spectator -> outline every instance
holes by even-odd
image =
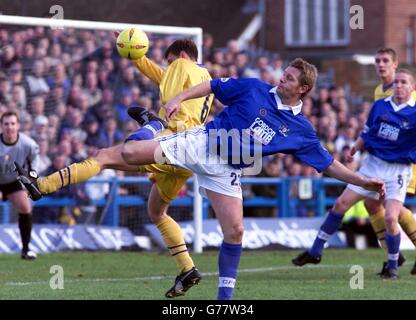
[[[29,91],[31,95],[43,94],[48,94],[50,90],[49,86],[44,78],[45,66],[44,62],[41,60],[36,60],[33,64],[33,70],[32,68],[33,75],[28,75],[26,78],[27,84],[28,82]]]
[[[272,60],[271,65],[272,70],[271,72],[272,76],[274,79],[274,81],[278,82],[283,74],[283,61],[280,56],[281,55],[275,55]]]
[[[98,88],[98,81],[96,72],[95,72],[89,71],[86,76],[85,87],[86,87],[83,92],[86,97],[87,97],[88,101],[88,108],[100,102],[102,95],[101,89]]]
[[[0,103],[3,104],[8,104],[11,99],[11,84],[7,79],[5,76],[1,75],[0,78]]]
[[[39,115],[34,118],[33,125],[33,130],[31,135],[35,140],[39,140],[41,138],[47,138],[48,136],[48,118],[43,115]]]
[[[39,170],[38,174],[39,176],[43,176],[46,171],[51,165],[52,164],[51,160],[48,155],[49,149],[49,142],[47,138],[43,137],[40,138],[36,140],[39,146]]]
[[[62,87],[64,91],[64,96],[65,100],[68,97],[71,86],[71,82],[67,77],[65,66],[64,64],[60,63],[54,67],[53,74],[53,76],[48,78],[48,84],[50,87],[54,87],[58,85]]]
[[[99,138],[100,136],[100,144],[104,145],[105,147],[109,147],[114,145],[122,141],[124,137],[123,133],[119,130],[117,128],[117,123],[115,118],[114,117],[110,117],[104,121],[104,128],[100,129]]]
[[[134,106],[133,101],[133,96],[131,90],[127,88],[125,88],[121,93],[121,101],[115,107],[117,118],[118,123],[120,127],[126,122],[131,119],[128,114],[127,111],[130,107]]]
[[[71,141],[71,154],[70,159],[70,163],[79,162],[87,158],[87,150],[85,146],[84,145],[83,141],[80,140],[79,137],[73,137]]]
[[[40,95],[38,95],[34,97],[31,102],[31,106],[28,111],[31,113],[34,118],[40,115],[44,115],[45,113],[45,100],[44,96]]]
[[[23,111],[26,110],[26,93],[22,85],[14,85],[11,91],[11,101],[12,101],[16,104],[17,108],[19,111]]]
[[[269,62],[268,58],[264,56],[261,56],[256,59],[256,63],[254,67],[246,69],[244,75],[242,76],[249,78],[260,78],[261,74],[262,71],[266,71],[270,72],[270,75],[273,71],[273,70],[269,64]]]
[[[93,146],[99,149],[103,148],[106,146],[105,142],[104,142],[100,139],[99,126],[97,119],[92,115],[91,115],[86,118],[84,127],[87,134],[87,137],[85,143],[88,146]]]
[[[87,114],[88,116],[90,115],[96,118],[100,123],[104,122],[105,119],[111,116],[114,116],[115,113],[114,108],[114,99],[113,92],[111,89],[107,88],[103,90],[102,95],[102,100],[98,103],[89,109]]]
[[[10,45],[7,45],[4,49],[3,47],[3,52],[0,61],[0,65],[2,69],[9,69],[12,65],[14,62],[18,60],[18,57],[16,56],[14,46]]]

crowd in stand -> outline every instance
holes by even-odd
[[[41,164],[40,175],[44,175],[94,154],[97,149],[107,147],[123,141],[123,137],[136,130],[137,124],[127,116],[127,108],[138,105],[157,113],[161,106],[158,87],[138,71],[130,61],[120,58],[114,48],[115,37],[112,32],[80,30],[67,28],[62,30],[37,27],[14,29],[0,27],[0,114],[8,110],[16,110],[20,114],[21,130],[35,139],[40,147]],[[346,154],[362,129],[371,105],[367,102],[352,106],[342,87],[318,87],[305,101],[302,113],[311,120],[324,146],[339,160],[353,170],[359,165],[360,155],[351,163],[346,162]],[[282,74],[286,63],[277,55],[256,55],[251,52],[239,50],[237,40],[230,40],[225,48],[215,48],[213,36],[205,35],[203,47],[203,63],[213,77],[257,77],[275,86]],[[277,155],[264,160],[262,176],[270,177],[303,176],[320,176],[315,170],[296,161],[292,156]],[[166,62],[163,58],[164,49],[173,41],[172,37],[156,37],[150,34],[151,44],[147,56],[162,67],[166,67]],[[245,191],[247,195],[273,196],[273,192],[267,187],[257,187]],[[223,107],[216,99],[208,120]]]

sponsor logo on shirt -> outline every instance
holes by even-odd
[[[230,80],[230,78],[220,78],[221,83],[222,82],[226,82]]]
[[[263,120],[258,117],[257,117],[250,127],[247,130],[250,135],[255,139],[260,142],[264,145],[268,145],[273,138],[276,134],[276,132]]]
[[[380,125],[379,132],[378,130],[377,136],[384,139],[391,141],[397,141],[400,131],[400,129],[384,122],[383,121]]]

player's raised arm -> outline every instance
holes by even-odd
[[[207,81],[188,89],[181,93],[176,96],[166,104],[166,119],[168,120],[174,118],[175,114],[179,111],[181,102],[192,99],[201,97],[206,96],[212,92],[210,81]]]
[[[334,160],[332,164],[325,170],[325,173],[330,176],[339,180],[362,187],[368,190],[375,191],[379,193],[382,198],[385,192],[384,187],[384,182],[380,180],[376,179],[366,179],[355,173],[336,160]]]

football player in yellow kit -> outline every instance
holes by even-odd
[[[398,64],[397,52],[390,48],[382,48],[377,51],[375,58],[376,71],[382,83],[376,87],[374,94],[374,101],[376,101],[387,97],[393,95],[393,83]],[[371,199],[366,199],[364,203],[366,208],[369,213],[372,226],[383,248],[385,248],[385,233],[386,229],[385,224],[385,211],[382,203]],[[411,211],[403,206],[399,218],[399,223],[401,227],[415,246],[416,246],[416,221]],[[416,165],[412,165],[412,174],[407,191],[410,194],[415,194],[416,182]],[[411,271],[411,274],[416,274],[416,261]],[[402,255],[400,255],[399,264],[403,263],[405,259]],[[386,263],[384,263],[381,273],[384,273],[386,269]],[[413,91],[412,97],[416,100],[416,91]]]
[[[152,173],[149,179],[153,182],[148,200],[148,213],[152,221],[158,228],[170,253],[176,260],[180,273],[173,286],[166,293],[166,297],[170,298],[182,295],[191,287],[199,282],[201,275],[195,267],[187,249],[183,234],[178,224],[167,213],[168,206],[191,175],[191,171],[168,165],[156,164],[139,167],[126,164],[121,155],[121,144],[112,147],[99,150],[95,157],[91,157],[79,163],[75,163],[44,178],[40,178],[33,182],[27,180],[25,185],[34,200],[39,199],[42,195],[51,193],[70,184],[76,184],[87,180],[98,174],[106,168],[135,172],[139,171]],[[198,52],[196,45],[190,40],[176,40],[166,50],[165,57],[168,63],[168,67],[165,71],[145,56],[133,62],[141,72],[159,86],[161,101],[163,105],[181,92],[211,78],[207,69],[197,64]],[[175,117],[166,124],[163,119],[166,111],[162,108],[159,112],[159,118],[140,107],[129,108],[129,115],[143,126],[128,139],[139,140],[151,140],[157,135],[166,135],[174,132],[187,130],[195,126],[204,124],[208,115],[213,99],[213,94],[208,96],[187,101],[182,104],[182,109]],[[25,172],[20,170],[20,177],[25,181]]]

